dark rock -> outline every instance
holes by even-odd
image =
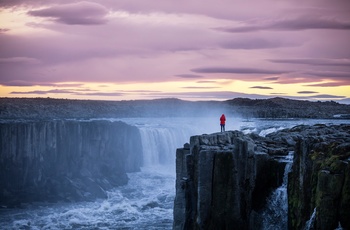
[[[97,121],[78,121],[56,120],[57,121],[13,122],[0,123],[0,204],[9,206],[18,205],[23,202],[42,201],[49,201],[54,202],[60,200],[90,200],[99,197],[106,197],[106,190],[127,183],[127,172],[139,171],[142,161],[141,138],[137,128],[125,124],[121,122]]]
[[[272,189],[280,185],[277,181],[282,181],[283,172],[277,172],[283,167],[276,167],[279,163],[267,154],[254,152],[255,145],[252,139],[238,131],[233,131],[208,135],[194,136],[190,137],[190,149],[178,149],[176,159],[176,197],[174,203],[174,229],[248,229],[253,227],[255,223],[251,222],[251,216],[255,215],[254,209],[258,210],[262,205],[267,195]]]
[[[293,163],[292,171],[289,175],[288,192],[289,214],[289,229],[303,229],[315,208],[316,210],[316,217],[314,225],[314,229],[336,229],[339,223],[345,229],[350,229],[348,214],[350,210],[349,187],[349,171],[350,153],[349,148],[350,138],[349,125],[329,126],[320,125],[316,126],[306,127],[301,131],[305,137],[300,139],[297,143]]]
[[[314,211],[316,209],[316,217],[311,228],[316,229],[336,229],[339,224],[345,229],[350,229],[349,213],[350,212],[350,125],[321,125],[307,126],[303,125],[269,134],[265,137],[260,137],[254,134],[244,135],[238,131],[219,133],[208,135],[194,136],[190,138],[190,148],[177,149],[176,170],[176,196],[174,204],[174,229],[261,229],[262,218],[258,212],[264,207],[267,197],[273,189],[281,185],[284,172],[285,162],[277,160],[290,151],[294,149],[294,157],[292,169],[288,176],[288,223],[289,229],[303,229]]]

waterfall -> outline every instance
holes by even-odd
[[[182,146],[188,138],[185,133],[178,129],[172,129],[160,127],[154,128],[156,127],[140,127],[139,130],[140,130],[141,138],[143,153],[143,160],[144,158],[143,166],[148,166],[170,164],[174,164],[175,158],[176,149]]]
[[[267,199],[267,203],[265,208],[262,214],[263,221],[262,225],[262,229],[266,230],[269,229],[288,229],[288,199],[287,194],[288,174],[291,170],[293,159],[293,150],[285,158],[279,160],[286,163],[282,185],[275,190]]]
[[[143,152],[143,166],[146,167],[166,165],[175,167],[176,149],[182,147],[184,143],[188,142],[191,136],[206,132],[209,133],[216,131],[217,126],[215,126],[216,123],[212,122],[213,125],[208,125],[208,118],[131,118],[126,118],[121,120],[138,128],[140,132]]]
[[[314,229],[314,225],[313,227],[315,221],[316,215],[316,208],[314,208],[313,212],[309,220],[306,222],[304,230],[309,230]]]

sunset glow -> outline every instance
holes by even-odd
[[[305,100],[331,100],[350,104],[350,17],[350,3],[345,0],[332,1],[328,0],[302,2],[263,0],[257,6],[256,1],[223,1],[219,4],[215,1],[209,1],[204,4],[191,0],[183,4],[173,1],[150,0],[146,2],[132,1],[74,1],[42,0],[24,1],[19,0],[0,2],[0,97],[45,97],[74,99],[119,100],[151,99],[172,97],[187,100],[225,100],[237,97],[259,98],[282,97]]]

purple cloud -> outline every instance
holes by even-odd
[[[269,61],[276,63],[280,63],[297,64],[304,64],[318,66],[342,66],[349,67],[350,65],[350,59],[328,59],[308,58],[302,58],[298,59],[294,58],[296,59],[270,59]]]
[[[301,94],[314,94],[319,92],[311,91],[300,91],[296,93]]]
[[[7,64],[16,63],[33,64],[38,64],[41,62],[38,59],[25,57],[10,57],[8,58],[0,58],[0,64],[2,63]]]
[[[204,77],[200,75],[190,74],[178,74],[180,75],[175,75],[175,76],[183,78],[190,79],[202,78]]]
[[[191,0],[185,6],[175,1],[154,0],[144,1],[76,0],[72,1],[50,0],[0,0],[0,6],[5,14],[22,13],[15,25],[7,21],[0,30],[0,84],[7,86],[50,86],[75,93],[99,93],[84,90],[84,84],[79,86],[63,86],[66,82],[123,83],[144,82],[191,81],[196,86],[219,86],[227,84],[223,79],[238,79],[244,81],[259,81],[258,86],[264,86],[266,82],[274,82],[274,89],[278,89],[278,84],[301,83],[305,86],[316,86],[331,87],[350,84],[349,42],[350,6],[347,0],[337,0],[337,4],[330,0],[308,1],[301,4],[289,0],[277,5],[271,0],[234,2],[225,0],[220,4],[212,0],[199,5]],[[161,91],[151,92],[136,87],[134,92],[121,91],[113,93],[143,97],[162,96]],[[326,88],[322,91],[317,94],[327,94]],[[231,29],[236,33],[222,33]],[[301,98],[312,95],[300,94]],[[23,16],[24,9],[30,12]]]
[[[73,91],[67,90],[63,90],[55,89],[54,90],[50,90],[44,91],[39,90],[23,92],[16,92],[16,91],[9,93],[12,94],[36,94],[40,95],[49,94],[70,94],[75,92]]]
[[[180,88],[193,89],[210,89],[221,88],[219,87],[208,87],[194,86],[189,86],[187,87],[182,87]]]
[[[304,86],[317,87],[334,87],[346,85],[345,83],[341,82],[329,82],[325,83],[311,84],[309,84]]]
[[[203,84],[210,83],[217,83],[217,81],[209,80],[204,80],[200,81],[195,82],[197,83]]]
[[[249,88],[258,89],[272,89],[274,88],[263,86],[254,86]]]
[[[301,16],[294,18],[284,18],[276,20],[264,21],[258,20],[260,21],[252,21],[241,26],[231,27],[227,27],[215,28],[215,30],[226,32],[235,33],[252,32],[262,30],[287,31],[293,31],[315,29],[320,29],[343,30],[350,30],[350,21],[340,21],[333,18],[327,18],[311,16]]]
[[[268,78],[263,78],[263,80],[270,81],[276,81],[281,77],[266,77]]]
[[[203,67],[201,68],[197,68],[191,69],[192,72],[201,73],[221,73],[240,74],[283,74],[291,72],[289,71],[269,70],[264,69],[246,68],[240,68],[220,67]]]
[[[38,10],[33,10],[28,12],[29,15],[33,16],[53,18],[57,21],[64,24],[73,25],[93,25],[102,24],[106,23],[106,15],[108,14],[108,10],[103,6],[99,4],[91,2],[82,1],[80,2],[62,5],[58,5]]]
[[[10,29],[4,28],[0,28],[0,33],[4,33],[10,31]]]
[[[346,98],[346,96],[331,95],[327,94],[320,94],[318,95],[311,96],[308,98],[313,99],[339,99]]]
[[[97,92],[95,93],[73,93],[76,95],[94,96],[122,96],[125,94],[118,92]]]
[[[334,78],[337,79],[341,79],[350,80],[350,70],[349,72],[337,71],[308,71],[304,73],[307,74],[320,77],[324,77],[332,79]]]
[[[0,81],[0,85],[7,86],[44,86],[61,87],[79,87],[83,86],[83,84],[73,83],[58,84],[54,83],[36,82],[20,80],[11,80],[13,81],[1,82]]]
[[[283,40],[268,38],[269,39],[261,38],[250,38],[246,39],[242,39],[238,41],[232,41],[224,42],[220,45],[222,48],[229,49],[245,49],[249,50],[254,49],[272,49],[284,47],[293,47],[298,46],[300,45],[295,42],[291,43],[293,42]]]

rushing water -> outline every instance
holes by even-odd
[[[281,229],[289,229],[287,224],[288,218],[287,216],[288,208],[287,187],[288,183],[288,174],[291,170],[293,160],[293,156],[294,152],[290,152],[286,157],[279,160],[286,163],[283,180],[282,185],[275,190],[271,194],[267,199],[266,206],[262,214],[263,221],[262,225],[262,229],[270,230]]]
[[[175,151],[185,143],[189,141],[190,136],[220,131],[218,118],[131,118],[121,120],[127,123],[138,127],[141,134],[144,156],[144,166],[140,172],[128,174],[129,180],[127,185],[108,191],[108,198],[91,202],[61,203],[50,204],[46,203],[30,204],[21,209],[0,209],[0,229],[132,229],[172,229],[173,203],[175,192]],[[336,124],[343,123],[350,123],[349,120],[256,120],[245,121],[237,119],[233,120],[228,119],[225,130],[241,130],[245,133],[255,132],[263,136],[271,132],[301,124],[332,123]],[[285,223],[286,211],[286,189],[283,185],[270,196],[271,204],[267,208],[264,225],[267,229],[276,218],[272,206],[280,206],[283,210],[276,211]]]

